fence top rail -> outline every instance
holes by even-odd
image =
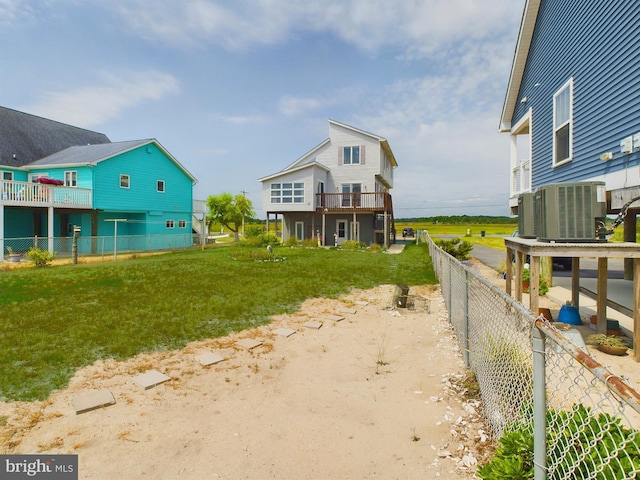
[[[535,320],[535,327],[542,332],[546,338],[549,338],[582,365],[606,385],[608,389],[622,400],[637,412],[640,413],[640,394],[634,389],[621,377],[615,374],[599,363],[590,355],[561,334],[551,323],[542,316]]]

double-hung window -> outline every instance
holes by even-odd
[[[164,193],[165,191],[165,181],[163,180],[157,180],[157,184],[156,186],[157,192]]]
[[[65,171],[64,174],[64,185],[68,187],[77,187],[77,171]]]
[[[126,174],[120,174],[120,187],[123,188],[127,189],[130,188],[130,176]]]
[[[554,96],[554,113],[553,164],[558,165],[570,161],[572,157],[573,117],[572,113],[573,101],[573,79],[570,80],[558,90]]]
[[[360,146],[347,146],[343,148],[343,165],[349,165],[360,164]]]

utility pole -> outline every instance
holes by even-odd
[[[245,215],[243,210],[242,227],[242,235],[244,238],[245,234]],[[243,190],[241,190],[242,195],[246,198],[246,194],[247,192]]]

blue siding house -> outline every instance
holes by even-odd
[[[6,253],[6,247],[12,238],[35,237],[46,239],[48,250],[63,251],[70,249],[64,239],[73,236],[74,225],[81,227],[79,249],[87,253],[113,250],[113,235],[119,234],[118,249],[145,250],[191,246],[193,189],[196,179],[155,139],[118,142],[110,142],[107,136],[0,107],[0,256]],[[54,246],[54,238],[63,239]],[[98,244],[97,237],[102,237],[102,244]]]
[[[511,135],[510,178],[510,204],[513,214],[517,213],[519,195],[552,183],[586,181],[602,181],[606,183],[608,213],[617,213],[628,201],[640,196],[640,55],[640,1],[550,0],[526,0],[500,123],[498,130]],[[625,222],[625,239],[635,242],[635,216],[638,211],[631,208]]]

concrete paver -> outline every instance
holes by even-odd
[[[136,376],[132,379],[135,384],[141,387],[145,390],[152,388],[171,379],[169,377],[156,370],[149,370],[144,373]]]
[[[96,409],[116,404],[113,394],[108,389],[102,389],[75,396],[73,402],[76,414],[81,414]]]

